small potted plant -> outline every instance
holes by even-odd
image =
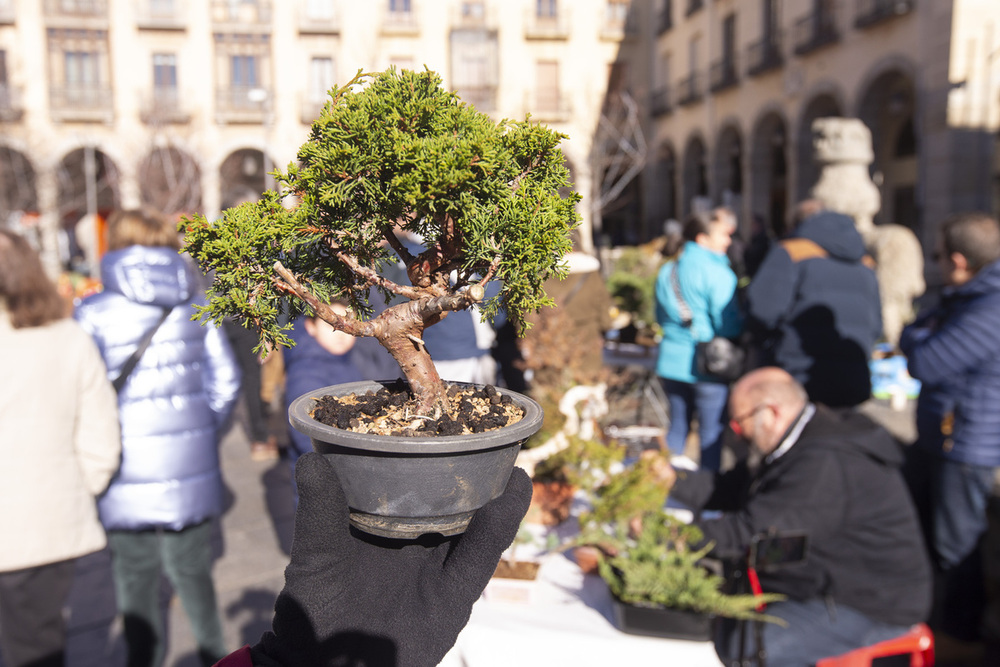
[[[451,434],[452,410],[468,397],[441,380],[422,340],[423,331],[456,311],[477,305],[487,319],[504,309],[515,322],[523,322],[523,314],[551,304],[541,285],[547,278],[566,274],[560,258],[571,249],[570,232],[577,222],[576,193],[560,194],[570,186],[559,143],[565,136],[527,120],[495,122],[443,88],[436,73],[391,70],[375,75],[360,74],[330,92],[330,98],[287,172],[274,172],[279,189],[228,210],[216,222],[197,216],[181,221],[186,250],[214,277],[201,318],[216,322],[232,316],[260,332],[262,346],[290,344],[283,318],[308,312],[355,336],[374,336],[398,362],[406,382],[406,400],[395,408],[399,415],[359,434],[349,418],[338,428],[313,418],[317,401],[325,396],[353,396],[383,387],[376,383],[331,388],[294,400],[290,408],[291,425],[313,438],[314,446],[339,467],[356,527],[388,537],[413,537],[426,532],[461,533],[475,509],[502,492],[520,443],[540,426],[541,411],[532,399],[502,389],[481,400],[491,404],[515,404],[521,420],[492,432]],[[421,236],[424,250],[413,254],[396,235],[398,231]],[[387,278],[396,264],[403,264],[408,283]],[[351,311],[339,315],[329,303],[345,299]],[[499,283],[497,296],[485,298],[487,283]],[[376,299],[383,299],[388,307],[377,312]]]
[[[558,546],[558,537],[550,533],[546,539],[536,534],[526,522],[523,522],[513,542],[500,559],[494,574],[484,590],[483,594],[486,599],[504,602],[529,603],[537,596],[538,576],[544,555]]]
[[[652,478],[649,459],[642,458],[633,465],[610,477],[594,494],[591,510],[580,517],[581,531],[571,545],[592,547],[597,561],[597,572],[608,585],[613,599],[615,619],[619,628],[628,633],[696,640],[710,639],[712,619],[717,616],[780,622],[756,610],[762,605],[784,598],[778,594],[735,595],[724,592],[724,579],[706,566],[705,558],[712,545],[693,548],[703,540],[698,526],[685,523],[663,510],[668,492]]]

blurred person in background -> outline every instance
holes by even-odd
[[[1000,309],[1000,225],[994,217],[978,211],[953,215],[942,223],[934,254],[946,286],[939,304],[922,312],[902,333],[899,346],[906,356],[910,374],[922,383],[916,409],[917,441],[908,449],[905,473],[920,513],[926,537],[939,580],[932,626],[952,649],[982,641],[982,617],[988,599],[983,570],[983,540],[992,522],[988,512],[1000,463]],[[989,637],[994,652],[998,638]]]
[[[288,335],[295,342],[294,346],[283,349],[285,368],[285,413],[294,400],[306,394],[328,386],[376,378],[364,378],[356,364],[351,353],[358,339],[350,334],[335,329],[321,318],[304,315],[295,321]],[[313,450],[310,437],[289,426],[288,430],[290,445],[288,452],[294,481],[294,468],[296,460],[304,454]],[[330,304],[332,309],[340,315],[347,315],[348,305],[342,301],[335,301]]]
[[[3,449],[3,464],[0,468],[0,532],[5,538],[0,554],[0,647],[6,667],[59,667],[65,663],[66,624],[63,613],[73,579],[75,558],[101,550],[107,544],[93,498],[104,491],[118,466],[121,447],[115,396],[100,354],[90,337],[68,316],[68,307],[44,272],[39,257],[22,237],[0,230],[0,346],[4,351],[4,380],[0,385],[0,445]]]
[[[166,650],[159,598],[161,571],[167,574],[187,613],[203,664],[210,665],[226,654],[212,575],[211,520],[222,512],[223,490],[217,445],[240,389],[240,372],[223,331],[191,320],[197,304],[205,304],[197,270],[179,252],[179,238],[172,223],[150,210],[117,211],[109,219],[108,252],[100,262],[104,290],[81,301],[74,316],[95,340],[112,378],[116,379],[145,336],[159,326],[118,393],[123,446],[121,468],[98,505],[112,553],[112,569],[119,612],[123,615],[129,667],[160,665]]]
[[[882,333],[881,303],[878,283],[862,238],[851,217],[824,209],[818,201],[806,200],[798,205],[792,220],[793,228],[789,235],[772,246],[745,292],[746,325],[752,337],[758,364],[781,367],[806,387],[811,400],[833,407],[854,407],[871,397],[870,357],[875,344]]]
[[[683,455],[692,422],[697,417],[701,453],[700,467],[711,470],[719,470],[728,384],[696,373],[695,345],[717,337],[736,338],[742,331],[742,322],[736,298],[737,277],[730,265],[726,252],[731,242],[731,221],[708,212],[699,212],[691,215],[684,227],[685,243],[676,260],[666,262],[658,274],[655,291],[657,320],[663,330],[656,368],[669,402],[670,420],[666,438],[671,453],[676,456]],[[678,291],[690,312],[688,321],[681,313],[685,308],[678,298]]]

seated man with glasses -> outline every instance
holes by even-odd
[[[664,484],[672,487],[671,496],[695,510],[722,510],[717,519],[695,519],[718,558],[745,558],[755,534],[805,533],[808,544],[805,561],[759,575],[762,591],[784,594],[788,599],[768,605],[767,613],[785,619],[787,627],[764,623],[763,642],[769,667],[801,666],[906,633],[910,626],[924,620],[931,602],[931,573],[916,514],[899,470],[904,458],[901,446],[884,429],[854,410],[835,411],[810,402],[802,385],[781,369],[767,366],[747,374],[734,385],[729,398],[730,426],[737,436],[749,442],[758,460],[752,470],[746,461],[723,473],[675,470],[660,458],[656,467]],[[717,650],[724,661],[739,656],[738,631],[717,638]]]

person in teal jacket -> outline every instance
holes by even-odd
[[[718,471],[721,461],[721,438],[725,424],[724,415],[728,394],[728,385],[712,378],[698,375],[695,366],[695,344],[719,336],[735,339],[742,331],[742,321],[736,297],[737,277],[730,265],[726,252],[731,242],[732,227],[729,221],[710,212],[698,212],[689,218],[684,227],[685,244],[678,258],[665,264],[659,271],[656,286],[656,317],[663,331],[656,368],[669,402],[670,422],[667,433],[667,444],[674,455],[682,455],[693,418],[697,416],[701,450],[700,467]],[[690,312],[690,324],[684,324],[672,276],[675,270],[681,295]]]

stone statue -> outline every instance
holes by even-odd
[[[871,132],[859,118],[830,117],[817,119],[812,123],[814,157],[821,169],[820,177],[810,193],[827,209],[851,216],[864,240],[868,252],[874,261],[882,305],[884,339],[895,348],[903,327],[914,315],[913,300],[924,293],[923,253],[919,240],[909,228],[896,224],[875,225],[873,219],[881,206],[880,192],[869,176],[869,166],[874,160]]]

